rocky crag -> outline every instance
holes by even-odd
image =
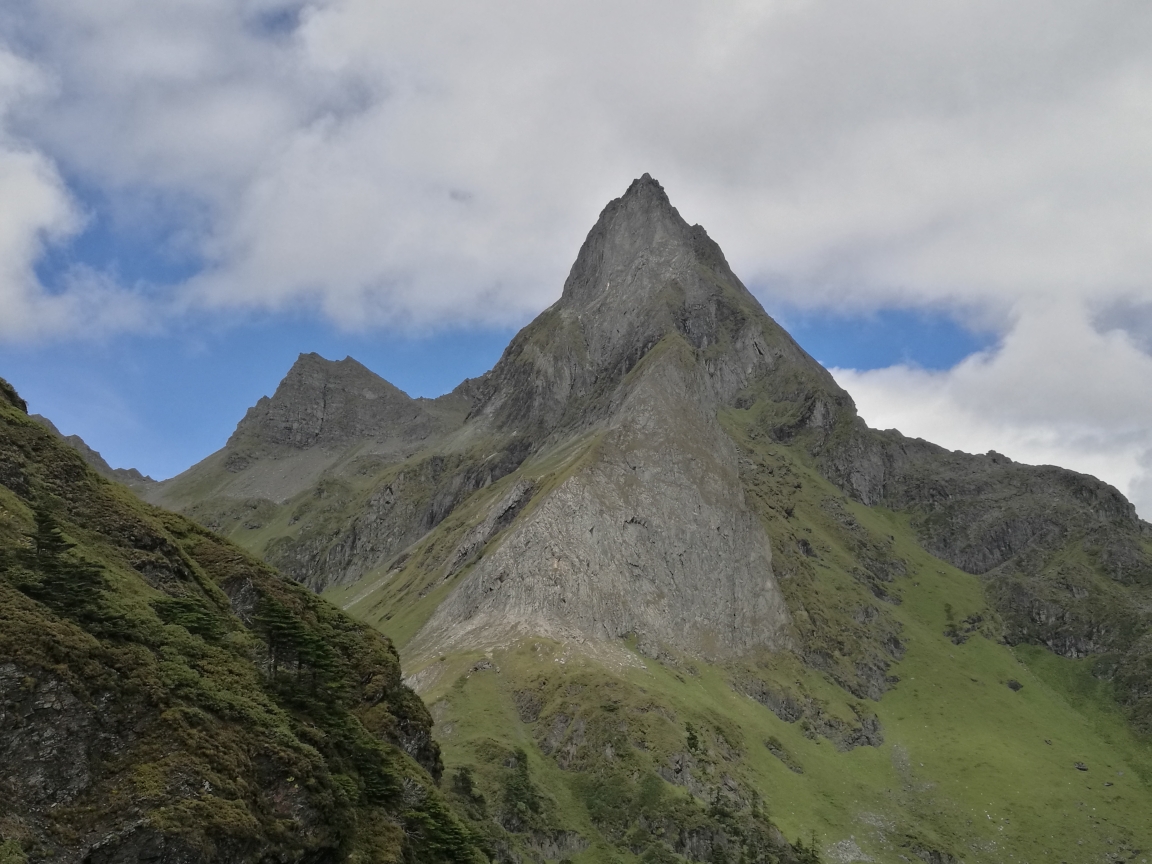
[[[361,368],[303,356],[273,397],[252,409],[224,450],[148,494],[232,537],[396,639],[415,684],[432,702],[453,774],[450,796],[480,831],[498,823],[507,856],[719,860],[780,854],[762,820],[768,806],[793,835],[821,823],[833,860],[1003,860],[1044,843],[1130,850],[1145,842],[1130,808],[1152,799],[1146,745],[1121,742],[1152,730],[1152,537],[1121,494],[1096,479],[1055,468],[1019,465],[999,456],[955,453],[863,424],[849,395],[763,311],[701,227],[683,221],[658,183],[645,175],[605,209],[581,248],[559,300],[516,336],[492,371],[438,400],[410,400]],[[1059,820],[1043,815],[1078,806],[1055,765],[1101,760],[1144,778],[1110,801],[1111,822]],[[998,758],[1046,785],[1047,809],[1022,811],[975,748],[985,731],[1010,748]],[[973,787],[1013,814],[1008,834],[985,832]],[[1071,759],[1086,739],[1105,741],[1096,756]],[[1119,702],[1130,724],[1113,728],[1106,710]]]
[[[144,498],[161,506],[185,507],[203,523],[219,529],[239,520],[253,521],[245,509],[260,509],[266,502],[279,506],[333,473],[370,474],[381,465],[402,461],[460,424],[468,409],[467,400],[450,394],[437,400],[413,399],[351,358],[334,363],[314,354],[301,355],[272,397],[263,398],[249,410],[221,451],[174,479],[142,491]]]

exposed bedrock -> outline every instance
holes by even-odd
[[[789,613],[772,572],[770,544],[762,525],[746,507],[733,445],[700,402],[701,375],[689,362],[691,351],[679,341],[648,360],[586,463],[534,506],[494,550],[481,559],[414,640],[413,651],[491,642],[524,631],[564,638],[611,640],[631,634],[709,658],[736,654],[758,646],[783,647],[793,644]]]

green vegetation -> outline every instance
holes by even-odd
[[[0,767],[0,862],[37,861],[96,843],[132,858],[146,849],[197,861],[290,861],[308,857],[336,861],[478,861],[483,859],[469,829],[448,809],[436,785],[442,765],[424,704],[400,682],[399,658],[387,640],[191,521],[141,504],[124,488],[98,477],[76,453],[26,416],[13,398],[0,399],[0,697],[8,757]]]
[[[936,856],[974,862],[1139,859],[1152,844],[1146,813],[1152,811],[1152,744],[1129,724],[1115,698],[1117,684],[1092,675],[1102,658],[1068,661],[1040,648],[1005,646],[1001,618],[990,605],[982,581],[924,552],[909,515],[854,504],[820,475],[804,450],[763,433],[765,408],[754,403],[720,418],[744,454],[747,497],[773,537],[774,566],[803,644],[798,654],[767,655],[715,666],[690,657],[641,657],[629,642],[608,653],[532,639],[490,653],[450,653],[411,668],[435,716],[449,778],[447,795],[494,855],[512,849],[534,859],[583,861],[743,860],[777,824],[792,846],[773,852],[797,860],[848,860],[857,853],[885,863]],[[475,494],[373,592],[373,578],[333,592],[404,646],[443,594],[418,596],[455,538],[502,492],[498,488]],[[588,454],[585,443],[561,460],[528,462],[522,470],[546,486]],[[870,717],[878,722],[879,736],[865,735]]]

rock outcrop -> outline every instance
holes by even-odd
[[[437,420],[419,401],[412,398],[350,357],[338,362],[328,361],[316,353],[300,354],[272,397],[262,397],[246,414],[229,440],[229,444],[256,443],[287,446],[298,449],[313,447],[339,448],[366,440],[381,441],[394,440],[399,443],[423,440],[437,428]]]

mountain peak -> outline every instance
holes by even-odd
[[[851,404],[829,375],[768,316],[730,268],[720,248],[699,225],[689,225],[671,203],[663,187],[647,173],[605,207],[581,247],[563,289],[561,299],[516,336],[496,367],[484,378],[474,414],[496,416],[506,428],[542,432],[570,422],[580,424],[613,401],[614,389],[658,343],[680,344],[689,351],[709,353],[699,370],[707,398],[717,404],[727,403],[741,390],[776,366],[781,357],[837,402]]]
[[[721,250],[700,225],[690,225],[672,204],[663,186],[647,173],[632,182],[623,195],[607,204],[584,242],[564,286],[561,303],[570,308],[597,307],[600,317],[617,319],[630,314],[647,305],[651,313],[667,305],[667,288],[682,292],[691,305],[699,306],[726,284],[755,304],[730,268]],[[701,271],[712,271],[712,276],[701,280]],[[605,302],[606,295],[615,298]]]
[[[395,426],[426,425],[425,412],[406,394],[349,356],[340,361],[331,361],[315,353],[301,353],[271,398],[263,396],[239,424],[231,440],[236,441],[245,438],[302,449],[316,445],[327,446],[378,436],[385,430],[392,431]]]
[[[663,186],[648,173],[644,173],[640,178],[634,179],[619,200],[625,202],[635,200],[649,206],[659,206],[671,208],[671,203]]]

